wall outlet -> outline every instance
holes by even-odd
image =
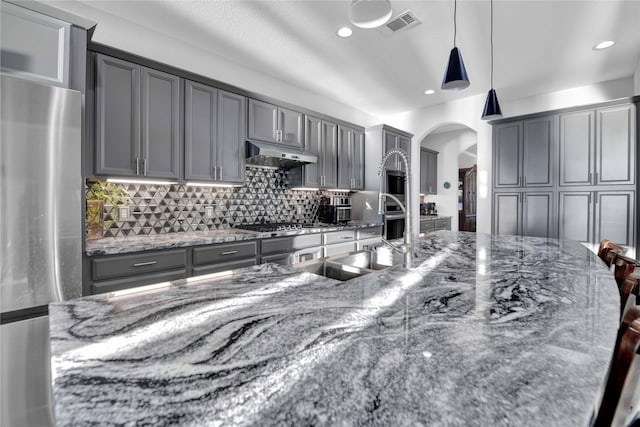
[[[130,207],[128,206],[119,206],[118,209],[118,215],[120,220],[128,219],[130,216]]]
[[[213,214],[214,210],[213,206],[205,206],[205,217],[209,218],[213,217]]]

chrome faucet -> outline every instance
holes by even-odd
[[[388,197],[394,200],[399,206],[402,212],[405,220],[404,243],[400,248],[404,254],[404,265],[408,268],[412,268],[413,254],[413,226],[411,204],[411,170],[409,156],[404,150],[397,148],[393,148],[388,151],[384,155],[378,169],[378,174],[380,177],[380,185],[378,215],[384,215],[384,200]],[[402,204],[394,195],[384,192],[384,168],[387,161],[394,155],[399,157],[404,164],[406,169],[405,182],[405,205]]]

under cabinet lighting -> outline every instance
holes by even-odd
[[[346,189],[327,189],[324,191],[333,192],[349,192],[352,190]]]
[[[318,188],[302,187],[292,187],[294,188],[290,188],[290,190],[297,191],[316,191],[320,190]]]
[[[171,286],[171,282],[161,282],[159,283],[127,289],[112,292],[106,295],[108,299],[126,296],[142,293],[150,292],[167,288]]]
[[[186,185],[189,186],[209,187],[224,188],[230,188],[240,186],[238,185],[229,184],[215,183],[207,183],[191,182],[187,182]]]
[[[128,184],[139,184],[162,185],[173,185],[178,184],[178,182],[172,181],[147,180],[128,179],[111,178],[107,178],[107,182],[115,183]]]
[[[233,277],[233,270],[227,270],[225,271],[219,272],[190,277],[185,280],[189,284],[196,283],[209,280],[219,280],[224,278]]]

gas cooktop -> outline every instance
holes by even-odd
[[[306,228],[310,228],[320,226],[318,225],[308,224],[286,223],[266,223],[262,224],[245,224],[236,226],[236,228],[259,232],[266,232],[281,231],[296,230]]]

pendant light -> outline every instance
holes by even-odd
[[[490,31],[491,53],[491,88],[488,93],[487,96],[482,116],[482,120],[489,120],[498,118],[502,117],[501,109],[498,100],[495,90],[493,87],[493,18],[493,0],[491,0],[491,22]]]
[[[469,80],[460,51],[456,46],[456,38],[457,28],[456,24],[457,12],[457,0],[454,0],[454,46],[450,53],[450,56],[441,87],[444,90],[452,89],[457,90],[461,90],[467,88],[470,84]]]
[[[376,28],[386,23],[390,18],[392,14],[392,8],[389,0],[352,0],[349,11],[349,17],[352,24],[361,28]]]

